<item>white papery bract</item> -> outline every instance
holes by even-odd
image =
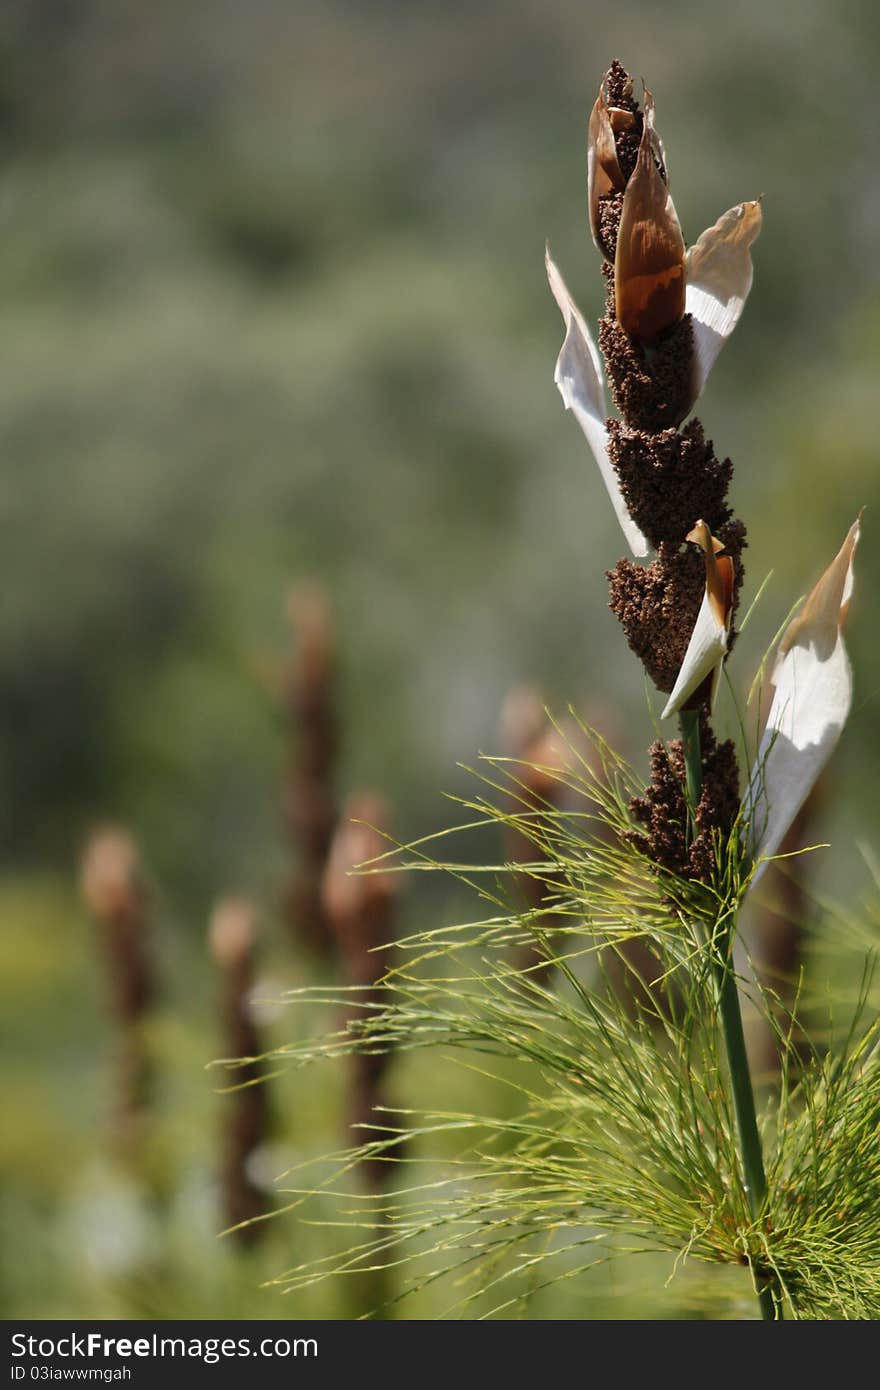
[[[853,559],[861,527],[858,519],[849,530],[844,544],[783,636],[772,678],[774,696],[743,807],[748,847],[754,859],[765,861],[776,853],[796,815],[814,786],[838,740],[850,710],[852,698],[852,673],[842,634],[853,586]]]
[[[677,679],[661,716],[665,718],[679,711],[711,675],[712,680],[709,698],[709,710],[713,705],[727,648],[733,603],[734,577],[733,564],[729,557],[719,554],[724,547],[711,533],[706,523],[700,520],[685,539],[702,546],[706,563],[706,586],[697,619]]]
[[[762,219],[760,202],[754,201],[740,204],[726,211],[714,225],[705,231],[687,253],[685,269],[686,279],[685,309],[693,317],[694,355],[691,405],[699,397],[722,346],[736,326],[752,284],[753,270],[750,249],[760,232]]]
[[[546,268],[551,289],[564,319],[566,335],[557,360],[554,379],[567,409],[572,411],[589,443],[625,537],[634,555],[641,558],[647,556],[649,549],[647,540],[630,516],[621,492],[617,476],[608,454],[607,416],[604,387],[598,351],[585,322],[569,293],[561,274],[552,259],[548,248],[546,252]]]
[[[707,592],[703,598],[696,623],[674,687],[662,712],[664,719],[678,712],[708,677],[712,674],[713,681],[709,708],[713,702],[723,661],[727,650],[728,634],[727,627],[717,619]]]

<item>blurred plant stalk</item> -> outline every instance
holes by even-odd
[[[283,909],[292,937],[325,957],[333,951],[333,940],[322,897],[322,885],[336,821],[335,775],[338,751],[338,723],[336,711],[335,640],[329,602],[321,586],[307,581],[290,590],[287,607],[295,649],[283,675],[282,700],[287,726],[287,745],[281,783],[281,811],[294,864],[284,896]]]
[[[399,876],[373,862],[388,851],[389,810],[384,800],[373,792],[361,792],[348,798],[333,838],[322,884],[322,903],[336,946],[341,974],[353,1001],[342,1022],[353,1029],[383,1007],[384,995],[379,983],[391,965],[389,948],[394,940]],[[354,1143],[395,1139],[394,1131],[382,1125],[381,1108],[387,1104],[386,1081],[391,1055],[390,1050],[356,1050],[350,1058],[347,1127],[354,1130]],[[364,1272],[358,1283],[363,1304],[371,1312],[387,1304],[390,1252],[372,1269]],[[395,1144],[390,1157],[375,1155],[365,1158],[358,1166],[371,1197],[380,1198],[395,1168],[398,1149]]]
[[[114,1095],[111,1114],[112,1146],[128,1164],[137,1164],[152,1093],[153,1065],[147,1033],[148,1017],[156,996],[156,980],[149,952],[150,921],[148,900],[138,848],[132,836],[120,827],[105,827],[92,834],[82,856],[80,882],[82,897],[97,927],[106,970],[110,1010],[116,1025]]]
[[[217,969],[219,988],[218,1004],[225,1056],[239,1060],[232,1091],[225,1097],[220,1178],[225,1223],[241,1246],[251,1246],[260,1238],[265,1225],[256,1219],[268,1210],[264,1193],[254,1179],[254,1165],[260,1148],[268,1136],[269,1104],[267,1087],[258,1061],[263,1049],[254,1016],[253,997],[257,945],[256,914],[250,901],[230,896],[218,902],[211,917],[208,934],[210,952]]]
[[[544,703],[536,687],[521,683],[509,691],[502,708],[500,722],[501,745],[505,756],[514,762],[513,773],[518,786],[510,799],[513,812],[524,812],[559,809],[564,798],[560,774],[565,765],[561,746],[564,741],[550,723]],[[536,926],[544,926],[553,887],[552,878],[534,870],[516,874],[516,883],[525,905],[536,915]],[[506,824],[504,832],[506,858],[513,864],[530,865],[534,861],[535,847],[517,822]],[[532,944],[518,949],[519,963],[524,967],[533,966],[543,970],[541,953]]]
[[[352,993],[352,1008],[345,1022],[355,1022],[359,1016],[381,1006],[384,996],[378,984],[390,966],[390,948],[395,936],[395,918],[399,877],[382,866],[369,866],[390,848],[385,836],[391,818],[385,800],[370,791],[352,795],[346,802],[332,844],[322,884],[322,903],[338,954],[341,976]],[[376,1126],[374,1108],[383,1102],[389,1054],[357,1054],[352,1059],[349,1124]],[[389,1171],[389,1162],[378,1158],[364,1169],[371,1182],[380,1185]]]

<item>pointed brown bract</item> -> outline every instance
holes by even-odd
[[[733,297],[741,298],[750,286],[752,275],[750,249],[760,233],[762,219],[761,200],[757,199],[737,205],[726,212],[709,228],[703,232],[687,254],[688,279],[699,286],[703,292],[713,294],[720,303],[725,304]]]
[[[724,543],[711,533],[705,521],[699,520],[685,539],[689,542],[700,545],[704,552],[706,564],[706,592],[717,622],[726,629],[729,624],[733,607],[735,574],[732,558],[722,553],[725,549]]]
[[[643,130],[635,169],[625,190],[615,258],[615,299],[617,320],[626,333],[640,342],[650,344],[680,320],[685,310],[685,245],[678,219],[658,162],[662,162],[662,148],[654,128],[654,102],[646,90]]]
[[[861,512],[859,518],[853,523],[841,548],[811,592],[797,615],[789,625],[779,645],[780,658],[800,642],[806,640],[814,644],[821,656],[832,650],[837,640],[839,630],[845,625],[849,610],[852,582],[851,576],[854,553],[859,540]]]
[[[590,226],[595,245],[608,260],[613,260],[613,251],[603,245],[600,233],[600,200],[613,193],[623,193],[626,186],[626,178],[621,168],[615,140],[615,132],[633,128],[636,118],[633,112],[608,106],[604,93],[604,77],[590,117],[588,131],[588,202]]]

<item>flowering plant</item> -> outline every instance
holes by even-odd
[[[377,996],[372,989],[336,1034],[290,1044],[277,1057],[303,1064],[330,1056],[445,1047],[479,1056],[516,1098],[495,1115],[444,1110],[436,1104],[377,1118],[373,1132],[319,1184],[290,1179],[291,1206],[346,1190],[344,1175],[365,1162],[387,1164],[393,1185],[347,1195],[355,1243],[325,1262],[289,1270],[280,1281],[293,1290],[333,1270],[354,1273],[389,1264],[402,1271],[400,1293],[427,1286],[450,1269],[460,1275],[454,1307],[491,1314],[519,1307],[547,1285],[624,1251],[665,1251],[673,1272],[697,1260],[748,1277],[766,1319],[880,1316],[880,1155],[872,1139],[880,1113],[880,1025],[857,1008],[843,1046],[793,1047],[793,1022],[774,993],[736,963],[738,910],[782,840],[833,749],[850,709],[853,683],[842,635],[852,593],[858,520],[778,642],[771,709],[742,791],[735,742],[716,738],[711,719],[722,671],[736,640],[746,532],[726,501],[732,474],[691,412],[747,300],[762,209],[757,201],[734,205],[687,250],[669,190],[668,164],[650,91],[638,102],[630,76],[615,62],[603,78],[588,124],[588,208],[607,293],[597,346],[548,249],[545,268],[566,329],[554,379],[586,438],[631,553],[609,573],[610,602],[632,650],[663,697],[661,720],[678,717],[680,738],[653,743],[648,786],[577,716],[549,731],[539,760],[486,758],[467,827],[502,828],[530,848],[516,863],[475,867],[436,860],[430,842],[409,846],[408,865],[446,870],[477,889],[489,912],[484,921],[407,937]],[[777,1040],[780,1079],[757,1104],[740,1010],[745,994]],[[406,1186],[399,1173],[431,1144],[447,1146],[431,1178]],[[395,856],[391,851],[365,871],[387,874]],[[604,375],[619,418],[607,415]]]

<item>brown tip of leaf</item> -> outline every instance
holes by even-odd
[[[864,506],[859,512],[856,520],[851,527],[844,545],[844,549],[848,549],[849,559],[848,583],[845,587],[843,600],[841,604],[839,621],[841,629],[845,628],[849,615],[851,600],[851,591],[852,587],[851,570],[855,551],[860,538],[861,524],[864,511]]]
[[[849,530],[841,548],[812,590],[799,612],[789,625],[780,643],[779,650],[781,656],[800,642],[813,642],[822,649],[830,649],[836,639],[838,631],[844,624],[849,612],[852,584],[852,569],[855,551],[860,539],[861,511]]]
[[[730,622],[733,606],[735,583],[735,568],[732,558],[723,554],[725,544],[712,534],[705,521],[699,519],[686,537],[687,541],[699,545],[704,552],[706,563],[706,592],[718,625],[727,628]]]
[[[721,299],[727,299],[742,282],[751,284],[751,270],[750,249],[760,234],[762,223],[761,198],[732,207],[720,217],[714,225],[701,235],[689,252],[687,258],[688,279],[712,291]]]
[[[716,564],[719,583],[717,602],[710,591],[710,597],[717,620],[727,628],[730,624],[734,600],[735,580],[735,569],[733,559],[728,556],[721,556],[716,559]]]
[[[710,547],[716,556],[726,549],[723,541],[712,535],[709,527],[703,519],[697,521],[692,529],[685,537],[686,541],[700,545],[700,546],[708,556]]]

